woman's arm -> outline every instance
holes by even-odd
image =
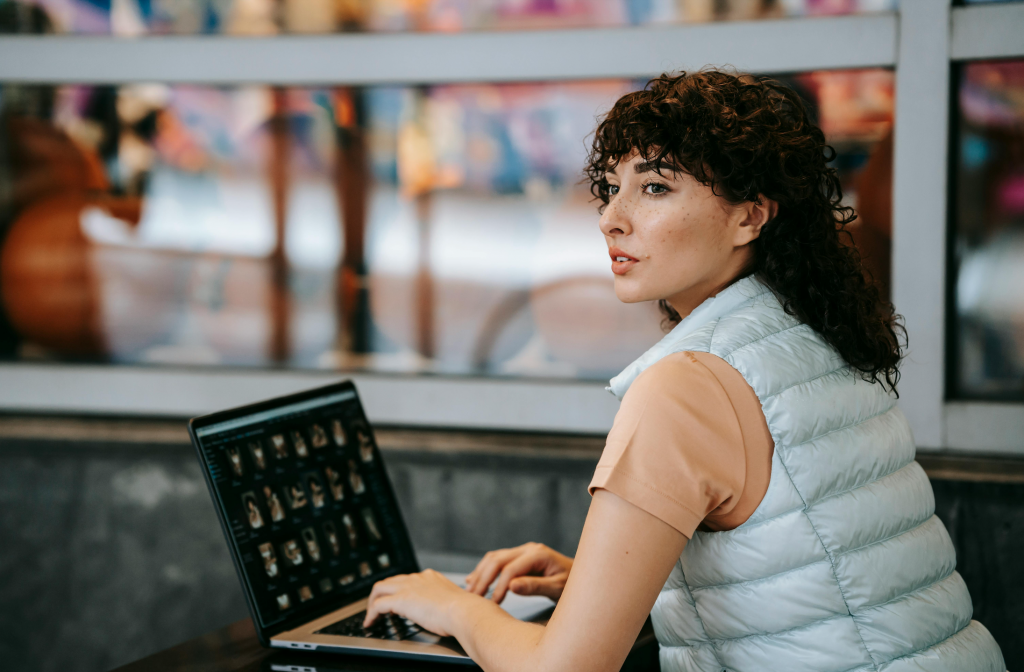
[[[616,672],[621,666],[666,579],[686,544],[686,537],[661,520],[603,489],[594,494],[572,570],[561,598],[546,627],[515,620],[493,602],[458,588],[435,572],[396,577],[377,583],[372,592],[366,620],[374,620],[379,613],[394,612],[409,618],[434,631],[455,636],[472,658],[489,672],[520,671],[542,672],[575,669]]]

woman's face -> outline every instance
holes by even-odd
[[[738,277],[749,264],[752,256],[750,242],[757,238],[761,228],[776,212],[776,204],[764,198],[761,205],[747,202],[733,206],[688,174],[664,168],[662,176],[638,153],[624,159],[607,176],[610,199],[600,219],[600,227],[609,248],[617,298],[626,303],[665,299],[683,316]]]

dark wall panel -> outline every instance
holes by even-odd
[[[198,465],[190,453],[179,450],[169,454],[130,455],[124,451],[61,450],[11,451],[5,445],[0,450],[0,596],[0,658],[3,669],[104,671],[244,617],[248,612]]]
[[[3,669],[101,672],[246,617],[245,603],[192,448],[188,445],[51,441],[0,438],[0,653]],[[405,442],[401,448],[385,448],[385,457],[417,550],[426,557],[458,557],[462,562],[497,547],[538,540],[569,554],[574,554],[589,503],[586,487],[597,459],[596,451],[458,450],[416,449]],[[1009,669],[1024,669],[1024,563],[1024,484],[1000,484],[934,480],[938,513],[948,527],[958,551],[959,567],[975,599],[975,616],[990,628],[1004,649]]]
[[[1024,483],[987,483],[937,480],[932,482],[936,497],[936,512],[946,525],[957,551],[957,568],[970,590],[974,604],[974,618],[985,624],[1002,647],[1008,668],[1012,670],[1024,670]]]

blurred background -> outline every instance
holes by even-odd
[[[379,380],[522,384],[527,394],[554,380],[594,391],[664,334],[656,306],[620,304],[615,297],[595,203],[581,179],[589,138],[599,118],[623,93],[643,87],[648,76],[508,81],[296,84],[125,82],[0,79],[0,388],[0,535],[6,549],[0,557],[0,657],[27,669],[106,670],[246,615],[181,419],[138,414],[129,388],[102,413],[82,416],[78,402],[27,402],[22,382],[46,372],[49,383],[85,371],[173,372],[200,392],[212,376],[273,372]],[[948,216],[929,225],[942,251],[922,264],[940,270],[932,323],[913,322],[909,339],[938,343],[936,412],[960,421],[938,439],[921,442],[942,515],[954,536],[977,609],[1016,666],[1024,665],[1024,647],[1006,640],[1024,626],[1019,558],[1024,517],[1024,45],[1012,39],[1004,52],[943,61],[949,91],[916,106],[948,120],[948,134],[900,147],[896,125],[899,66],[890,53],[876,67],[839,68],[815,63],[770,72],[803,95],[836,152],[845,200],[859,215],[850,230],[872,280],[909,315],[918,299],[911,289],[900,295],[893,243],[894,183],[933,166],[925,146],[947,147],[947,183],[934,185],[934,200]],[[911,21],[939,0],[792,0],[0,0],[0,30],[8,39],[158,41],[176,35],[277,41],[301,36],[508,33],[721,26],[726,44],[750,28],[873,17]],[[600,450],[600,423],[516,425],[410,420],[386,410],[382,443],[419,551],[457,569],[492,547],[536,539],[573,553],[586,507],[586,483]],[[1024,3],[967,2],[951,11],[983,27],[1009,21],[1024,33]],[[52,648],[38,630],[57,632],[63,647]],[[495,510],[495,521],[482,522],[479,510]],[[255,384],[250,399],[270,396]]]
[[[3,86],[6,159],[0,211],[9,231],[3,259],[3,304],[8,320],[4,356],[15,359],[303,368],[607,379],[661,337],[659,317],[650,305],[622,305],[614,297],[594,202],[581,180],[588,133],[616,99],[646,79],[534,83],[316,88],[249,86],[210,87],[149,83],[118,86]],[[138,35],[192,32],[266,35],[285,32],[518,30],[867,12],[889,8],[887,1],[831,2],[338,2],[334,0],[206,2],[126,0],[112,3],[68,2],[2,4],[8,29]],[[864,168],[875,153],[874,171],[887,173],[893,110],[893,72],[875,70],[794,73],[783,78],[805,95],[834,146],[848,201],[855,206]],[[887,266],[887,222],[877,221],[871,242],[882,267]],[[55,235],[61,239],[61,254],[52,254]]]

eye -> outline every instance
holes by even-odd
[[[661,183],[655,182],[649,182],[643,185],[642,190],[649,195],[659,195],[670,192],[667,186]]]
[[[607,188],[607,192],[609,196],[613,196],[617,194],[619,190],[619,186],[612,184],[608,184]]]

